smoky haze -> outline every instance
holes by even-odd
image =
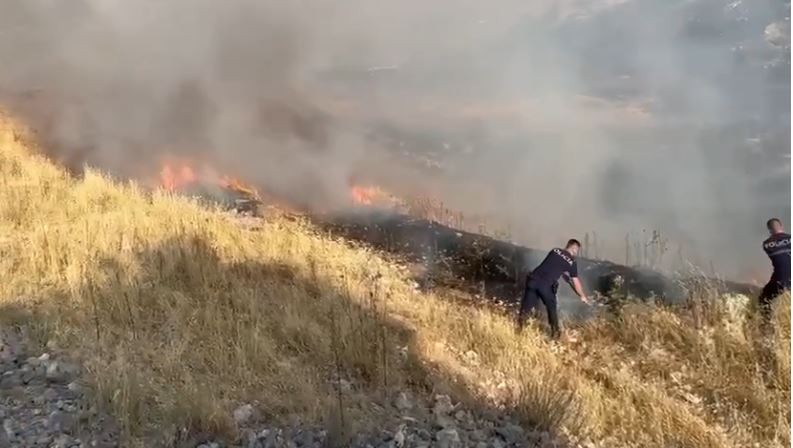
[[[402,193],[427,193],[442,198],[448,206],[511,227],[514,239],[541,248],[595,230],[603,242],[603,255],[623,261],[625,233],[657,228],[684,248],[686,259],[703,266],[712,261],[723,274],[745,278],[748,272],[769,273],[760,248],[766,218],[790,216],[790,90],[789,3],[772,0],[665,0],[496,1],[374,2],[364,0],[297,2],[254,0],[210,1],[6,0],[0,8],[0,102],[37,128],[52,156],[72,166],[95,165],[124,176],[142,178],[155,172],[163,154],[208,158],[248,180],[307,204],[344,206],[351,178],[366,179]]]

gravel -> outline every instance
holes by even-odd
[[[54,353],[30,354],[19,333],[0,327],[0,410],[3,430],[0,434],[0,447],[93,448],[107,448],[119,446],[118,432],[112,420],[94,409],[85,395],[79,381],[79,371],[74,364]]]
[[[207,440],[200,443],[201,448],[219,447],[230,448],[320,448],[330,446],[342,446],[356,448],[457,448],[470,447],[474,448],[565,447],[571,446],[548,433],[528,431],[504,415],[479,416],[476,412],[454,403],[449,395],[439,395],[427,400],[415,398],[408,392],[399,392],[394,395],[387,420],[377,429],[357,433],[347,438],[347,442],[333,444],[327,429],[318,426],[266,427],[237,422],[241,437],[238,441]],[[256,411],[243,404],[231,414],[235,418],[241,413],[254,415]]]

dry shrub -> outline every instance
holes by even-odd
[[[518,379],[519,383],[514,405],[518,414],[526,423],[544,431],[556,431],[560,428],[565,428],[571,432],[581,434],[585,426],[581,402],[576,393],[565,380],[566,371],[559,369],[557,371],[533,372]]]

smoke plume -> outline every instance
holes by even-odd
[[[75,168],[88,163],[136,179],[152,173],[163,155],[188,155],[212,160],[248,180],[309,204],[342,205],[352,178],[365,178],[400,192],[432,193],[450,206],[510,227],[516,240],[543,247],[589,232],[598,232],[604,255],[623,261],[625,233],[657,229],[684,248],[685,258],[735,276],[764,265],[760,244],[768,216],[790,216],[790,3],[773,0],[593,0],[388,2],[321,0],[310,2],[178,0],[166,2],[151,0],[6,0],[0,10],[0,102],[38,129],[53,157]]]

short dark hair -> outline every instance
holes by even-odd
[[[581,247],[581,242],[576,239],[571,239],[567,241],[566,247],[570,247],[574,245],[580,247]]]
[[[767,225],[766,223],[768,229],[771,230],[775,223],[776,224],[782,225],[782,221],[778,218],[772,218],[767,221]]]

